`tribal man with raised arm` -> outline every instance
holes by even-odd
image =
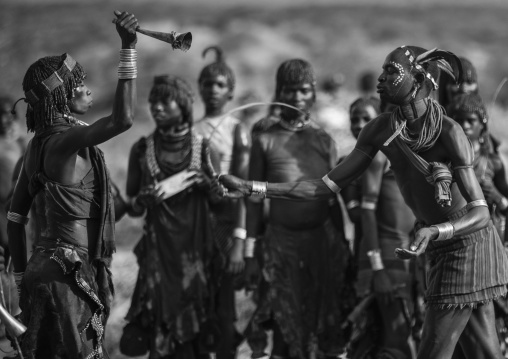
[[[450,52],[435,49],[428,51],[418,47],[403,46],[390,53],[385,60],[382,73],[378,79],[378,90],[382,100],[399,106],[390,114],[382,114],[363,128],[355,148],[346,159],[320,180],[272,184],[243,181],[230,176],[221,177],[220,182],[228,189],[227,196],[251,195],[258,193],[270,198],[301,200],[308,199],[327,198],[364,172],[378,151],[382,151],[390,161],[398,185],[406,203],[412,210],[417,220],[415,239],[408,250],[396,249],[397,256],[403,259],[414,258],[425,253],[428,266],[426,300],[428,305],[418,358],[450,358],[458,342],[467,354],[472,346],[480,347],[486,358],[497,358],[501,356],[494,323],[493,299],[505,295],[508,281],[508,262],[498,235],[492,224],[486,202],[472,167],[474,152],[460,125],[446,116],[442,108],[428,96],[437,86],[436,80],[439,69],[453,76],[460,82],[462,75],[460,60]]]

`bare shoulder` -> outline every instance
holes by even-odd
[[[393,132],[391,128],[391,120],[390,122],[391,114],[389,113],[383,113],[365,125],[360,134],[358,144],[369,143],[379,148],[384,141],[389,138]]]
[[[465,134],[461,126],[456,122],[447,116],[443,117],[442,129],[439,142],[444,148],[454,165],[471,165],[474,158],[474,152],[471,143]]]

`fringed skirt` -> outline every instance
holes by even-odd
[[[447,309],[461,308],[467,306],[476,307],[476,305],[488,302],[506,294],[506,285],[508,281],[508,260],[503,246],[491,220],[486,227],[467,235],[457,236],[451,239],[442,241],[433,241],[429,243],[426,253],[426,279],[427,283],[426,298],[427,305]],[[467,213],[467,209],[463,208],[448,218],[452,220],[458,219]]]

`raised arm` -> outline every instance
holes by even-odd
[[[138,25],[137,19],[133,15],[126,12],[121,12],[115,11],[116,19],[114,20],[116,24],[116,28],[120,36],[122,44],[122,49],[120,53],[120,62],[129,63],[131,67],[132,73],[127,75],[119,72],[119,78],[114,99],[112,113],[108,116],[100,119],[89,126],[76,126],[67,131],[54,142],[53,147],[60,154],[65,157],[75,153],[80,149],[100,144],[125,131],[132,126],[134,115],[134,111],[136,104],[136,86],[135,73],[136,60],[135,47],[137,39],[135,30]],[[79,87],[76,91],[80,91]]]

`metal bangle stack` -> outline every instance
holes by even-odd
[[[118,78],[124,80],[134,79],[137,78],[137,51],[134,49],[120,49],[120,60],[118,68]]]

